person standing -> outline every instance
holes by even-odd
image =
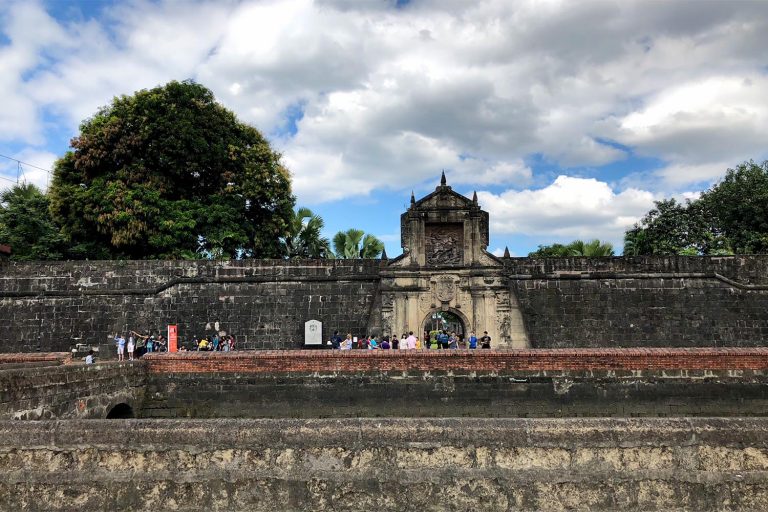
[[[415,336],[414,336],[412,331],[410,331],[408,336],[406,340],[407,349],[411,350],[415,350],[416,349],[417,341]]]
[[[476,349],[478,340],[473,330],[470,332],[469,341],[469,349]]]
[[[135,339],[133,335],[130,335],[128,339],[127,345],[127,349],[130,362],[134,360],[135,344]]]
[[[124,361],[124,357],[126,341],[124,337],[117,332],[114,338],[117,348],[118,361]]]
[[[482,349],[490,349],[491,347],[491,337],[489,336],[487,331],[484,331],[484,335],[480,340]]]
[[[336,350],[340,349],[342,339],[338,331],[334,331],[333,335],[331,338],[331,348]]]
[[[452,349],[458,349],[458,338],[455,332],[452,332],[449,337],[449,348]]]

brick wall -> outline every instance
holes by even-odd
[[[406,371],[432,372],[449,371],[523,371],[662,370],[768,370],[768,348],[710,348],[666,349],[648,348],[644,349],[550,349],[505,351],[481,350],[470,351],[438,350],[409,351],[397,350],[308,351],[304,350],[218,353],[189,352],[172,354],[151,354],[144,357],[150,373],[207,373],[216,372],[249,373],[306,373],[310,372],[331,373]]]

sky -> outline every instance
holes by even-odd
[[[400,254],[399,216],[408,206],[412,190],[418,199],[434,190],[443,170],[452,189],[470,197],[476,190],[481,207],[490,213],[490,252],[524,256],[541,245],[596,238],[613,243],[620,252],[624,233],[662,198],[694,198],[742,161],[768,159],[768,1],[696,1],[328,0],[190,1],[0,0],[0,189],[20,179],[46,188],[54,161],[66,151],[81,122],[117,96],[177,80],[192,79],[210,88],[221,103],[266,135],[291,172],[298,206],[306,206],[325,219],[326,237],[355,226],[384,240],[389,257]]]

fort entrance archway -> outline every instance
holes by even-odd
[[[454,332],[463,339],[467,334],[467,325],[465,320],[461,315],[454,311],[448,310],[434,310],[427,315],[422,324],[422,333],[429,333],[440,330],[445,330],[449,333]]]

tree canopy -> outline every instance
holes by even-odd
[[[22,184],[6,190],[0,196],[0,242],[10,245],[12,249],[12,259],[23,260],[52,259],[61,259],[64,251],[64,240],[49,214],[49,204],[47,196],[33,185]]]
[[[175,82],[117,98],[81,124],[79,135],[71,141],[72,149],[56,162],[50,192],[51,212],[69,243],[69,257],[101,258],[282,257],[281,238],[288,235],[293,215],[294,198],[291,193],[289,173],[263,136],[254,128],[238,121],[234,114],[217,103],[211,91],[191,81]]]
[[[333,245],[336,257],[345,259],[362,258],[367,258],[371,259],[380,257],[384,249],[384,243],[373,235],[364,233],[364,231],[352,228],[346,231],[339,231],[333,238]]]
[[[673,199],[657,201],[654,209],[648,212],[639,223],[625,233],[624,255],[670,255],[674,254],[691,255],[714,255],[768,253],[768,161],[758,165],[750,161],[739,165],[734,169],[728,169],[724,178],[705,192],[697,199],[680,203]]]
[[[564,257],[577,256],[596,257],[613,256],[614,252],[612,244],[595,239],[587,242],[578,239],[566,245],[556,243],[548,246],[543,245],[539,245],[536,251],[529,253],[529,257],[545,258]]]

